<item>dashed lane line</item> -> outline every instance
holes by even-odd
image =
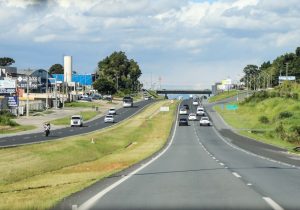
[[[284,210],[280,205],[275,202],[275,201],[268,197],[263,197],[263,198],[266,202],[268,204],[274,209],[272,210]]]
[[[238,178],[242,178],[241,177],[238,173],[234,172],[232,172],[233,175]]]

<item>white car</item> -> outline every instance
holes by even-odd
[[[191,121],[197,120],[197,117],[195,113],[190,113],[188,117],[188,120]]]
[[[116,109],[115,108],[111,108],[108,110],[108,114],[111,115],[115,115],[116,113]]]
[[[198,106],[199,104],[199,102],[197,101],[193,101],[193,105]]]
[[[78,126],[82,127],[83,125],[83,117],[80,115],[73,115],[71,118],[70,123],[72,128],[74,126]]]
[[[198,107],[196,113],[196,114],[200,116],[204,116],[205,114],[204,108],[200,107]]]
[[[211,123],[208,117],[202,117],[200,120],[200,126],[205,125],[210,126],[211,124]]]
[[[104,122],[107,123],[114,123],[114,116],[112,115],[106,115],[104,119]]]
[[[183,108],[181,108],[179,112],[180,115],[187,115],[188,114],[187,109]]]

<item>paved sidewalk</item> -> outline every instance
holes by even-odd
[[[22,125],[33,125],[37,127],[37,128],[31,130],[14,133],[8,134],[0,134],[0,138],[11,136],[14,136],[26,134],[36,133],[44,131],[43,126],[44,122],[51,121],[57,119],[63,118],[69,116],[71,116],[75,114],[79,114],[79,112],[84,111],[88,111],[95,110],[95,108],[70,107],[65,107],[67,108],[59,109],[55,109],[53,108],[48,110],[54,111],[52,112],[54,113],[47,114],[43,114],[43,116],[31,116],[27,118],[26,116],[22,116],[14,120],[19,124]],[[122,101],[113,101],[114,104],[110,104],[105,101],[99,101],[99,110],[98,108],[99,113],[97,116],[85,122],[91,121],[101,117],[105,115],[109,109],[113,107],[117,109],[121,107],[122,107]],[[55,125],[51,124],[51,130],[59,129],[60,128],[69,127],[69,125]]]

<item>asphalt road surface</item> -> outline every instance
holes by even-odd
[[[69,136],[72,136],[86,133],[101,129],[113,125],[110,123],[104,123],[104,116],[95,120],[84,123],[84,127],[69,127],[60,129],[52,130],[48,137],[45,136],[44,132],[29,134],[19,135],[7,137],[0,138],[0,148],[5,147],[35,143],[45,141],[53,140]],[[149,100],[147,101],[142,101],[135,103],[133,107],[129,108],[121,108],[117,110],[117,114],[114,121],[119,122],[133,115],[143,108],[149,104],[153,102],[153,100]],[[42,130],[42,124],[41,126],[41,132]]]
[[[300,209],[300,172],[299,168],[268,159],[240,148],[231,143],[230,139],[222,137],[215,127],[199,127],[199,121],[194,121],[188,126],[175,126],[173,137],[167,147],[155,157],[131,169],[106,179],[64,200],[54,209],[103,209],[107,210],[112,209],[195,209],[210,209],[219,210],[229,209],[234,210],[238,209],[257,210],[265,209],[276,210],[289,209],[293,210]],[[194,113],[196,108],[191,105],[191,101],[184,101],[183,103],[189,104]]]

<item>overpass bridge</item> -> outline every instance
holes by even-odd
[[[191,90],[181,89],[183,90],[178,89],[174,90],[176,89],[163,89],[161,90],[156,90],[156,93],[159,94],[166,94],[164,95],[171,94],[206,94],[210,96],[212,93],[212,91],[208,89],[202,90]]]

